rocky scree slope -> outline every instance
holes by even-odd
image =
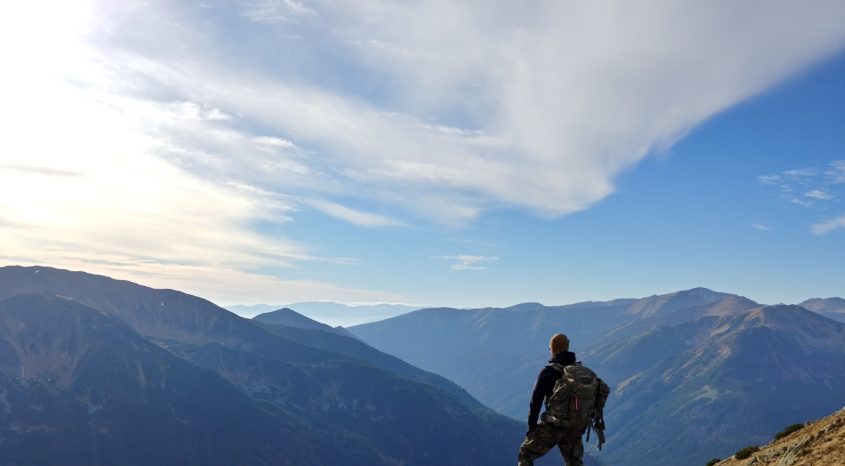
[[[817,421],[809,423],[802,428],[770,443],[748,457],[744,459],[730,458],[714,464],[721,466],[836,466],[845,465],[845,407],[831,415]]]

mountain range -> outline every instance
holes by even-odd
[[[560,330],[570,335],[573,350],[614,388],[607,407],[608,443],[600,454],[588,445],[589,454],[605,464],[702,464],[711,457],[725,457],[745,444],[763,443],[786,424],[822,416],[842,406],[845,389],[845,324],[829,319],[840,311],[838,298],[805,301],[803,306],[764,306],[742,297],[700,288],[659,296],[548,307],[532,302],[501,309],[425,309],[349,329],[330,327],[288,309],[279,309],[247,320],[198,297],[89,274],[42,267],[4,267],[0,269],[0,414],[0,464],[341,464],[348,465],[511,464],[522,435],[531,385],[547,357],[548,336]],[[537,465],[560,463],[553,451]]]
[[[354,465],[511,464],[524,429],[518,423],[489,410],[449,380],[415,368],[347,336],[322,330],[277,326],[244,319],[200,298],[171,290],[159,290],[100,276],[43,267],[2,267],[0,277],[0,408],[9,422],[0,425],[3,464],[335,464]]]
[[[389,318],[398,316],[422,308],[401,304],[384,303],[366,304],[350,304],[328,301],[306,301],[289,304],[279,305],[256,304],[252,305],[235,305],[229,306],[225,308],[243,317],[251,318],[261,314],[270,313],[283,308],[291,309],[299,314],[314,320],[334,327],[341,326],[345,327],[383,320]]]
[[[814,312],[821,314],[828,318],[842,322],[845,322],[845,299],[836,297],[822,299],[822,298],[809,299],[799,304],[803,307]]]
[[[798,306],[764,306],[740,296],[698,288],[665,295],[548,307],[533,302],[510,307],[464,310],[446,308],[426,309],[383,321],[352,327],[348,330],[374,347],[455,381],[488,406],[517,419],[526,419],[531,388],[548,355],[548,339],[552,333],[566,332],[581,360],[608,381],[614,390],[607,405],[608,447],[596,457],[608,464],[696,464],[736,450],[737,446],[769,437],[785,423],[824,415],[841,406],[845,389],[845,325]]]

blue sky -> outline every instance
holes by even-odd
[[[619,177],[617,191],[588,210],[557,219],[541,218],[512,208],[494,212],[465,228],[444,231],[438,228],[401,228],[361,235],[357,228],[332,219],[316,218],[297,223],[295,231],[304,239],[316,234],[319,241],[363,259],[355,268],[367,271],[354,278],[353,286],[366,286],[373,278],[411,296],[422,292],[431,303],[470,306],[498,306],[536,300],[548,304],[642,296],[702,286],[743,295],[766,303],[799,302],[810,296],[842,296],[845,292],[845,229],[813,234],[813,226],[840,217],[845,210],[845,184],[831,182],[828,170],[842,176],[831,164],[845,156],[845,56],[836,56],[782,84],[707,121],[667,151],[651,156]],[[461,261],[424,260],[444,253],[498,258],[476,263],[486,270],[450,270]],[[787,197],[780,186],[763,180],[777,174],[796,190]],[[345,270],[325,268],[336,281],[349,277]],[[819,200],[806,195],[819,189],[833,198]],[[790,182],[789,171],[816,172]],[[402,263],[414,265],[396,274]],[[317,233],[309,222],[321,222]],[[794,198],[813,205],[792,203]]]
[[[509,2],[420,2],[263,0],[252,2],[171,3],[57,2],[49,19],[37,7],[16,4],[3,17],[3,53],[9,57],[0,121],[8,131],[0,159],[0,264],[51,264],[196,293],[222,304],[280,303],[315,299],[470,306],[502,306],[530,300],[551,304],[647,295],[703,286],[771,303],[845,294],[845,88],[843,4],[823,1],[806,8],[791,2],[634,4],[607,2],[532,2],[530,8]]]

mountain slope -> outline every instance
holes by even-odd
[[[269,330],[290,340],[311,348],[338,353],[359,359],[379,368],[395,373],[409,379],[430,385],[446,391],[472,409],[487,409],[465,390],[449,380],[433,373],[424,371],[403,361],[396,357],[377,350],[354,337],[338,333],[335,329],[323,330],[307,329],[274,325],[268,325]]]
[[[253,399],[296,423],[321,429],[324,441],[314,443],[320,449],[345,451],[344,464],[431,464],[431,445],[437,445],[438,464],[509,464],[521,438],[521,429],[518,424],[481,406],[450,383],[443,388],[409,379],[350,356],[303,345],[269,329],[264,325],[243,319],[204,300],[171,290],[155,290],[130,283],[82,273],[46,268],[5,267],[0,270],[0,298],[25,293],[62,296],[94,308],[125,325],[171,353],[198,366],[215,372]],[[405,413],[410,410],[417,415],[413,421],[408,420]],[[411,405],[426,408],[418,412]],[[443,380],[431,375],[431,381]]]
[[[213,373],[198,369],[148,342],[127,327],[90,308],[59,298],[24,294],[0,302],[0,391],[5,422],[0,424],[3,464],[323,464],[342,458],[335,449],[320,451],[311,446],[315,433],[273,414]]]
[[[775,440],[764,446],[744,459],[739,459],[734,456],[715,464],[721,466],[744,466],[748,465],[771,466],[788,464],[794,466],[837,466],[845,463],[845,407],[831,415],[819,420],[811,422],[787,435]]]
[[[799,304],[801,306],[807,309],[821,314],[828,318],[842,322],[845,322],[845,299],[837,297],[823,299],[819,298],[808,299]]]
[[[697,464],[769,437],[785,424],[833,411],[842,402],[841,393],[845,393],[845,326],[796,306],[761,307],[743,297],[697,289],[660,296],[549,308],[530,303],[509,308],[469,310],[431,309],[349,329],[361,339],[424,368],[446,375],[465,387],[481,401],[519,419],[526,418],[529,395],[538,370],[546,363],[548,336],[561,330],[571,336],[572,350],[614,388],[607,407],[608,447],[598,457],[609,464],[643,465],[662,464]]]
[[[284,308],[260,314],[252,318],[252,320],[263,323],[297,328],[328,331],[331,332],[335,329],[327,325],[309,318],[294,311],[288,308]]]
[[[699,288],[682,292],[639,299],[622,299],[605,302],[588,302],[556,307],[548,307],[535,303],[526,303],[508,308],[463,310],[446,308],[424,309],[383,321],[352,327],[348,330],[365,342],[380,350],[396,356],[418,367],[444,376],[462,386],[483,403],[501,412],[520,419],[527,416],[528,397],[538,372],[548,358],[548,339],[554,333],[563,332],[568,335],[576,352],[636,335],[646,329],[672,322],[682,322],[708,315],[725,315],[744,311],[759,305],[744,298]]]
[[[593,368],[617,384],[607,415],[608,425],[614,427],[608,441],[629,447],[608,450],[604,458],[611,463],[656,464],[702,463],[711,457],[725,455],[748,443],[758,443],[768,438],[784,425],[830,412],[842,404],[841,393],[845,393],[845,326],[796,306],[774,306],[756,309],[740,315],[704,318],[679,326],[655,329],[622,342],[614,347],[603,348],[587,354]]]

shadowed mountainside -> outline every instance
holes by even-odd
[[[157,290],[100,276],[41,267],[0,267],[0,300],[26,294],[60,297],[64,301],[73,301],[96,310],[97,314],[132,333],[162,354],[195,371],[212,376],[239,397],[271,415],[270,425],[293,426],[291,445],[309,445],[298,450],[307,456],[312,447],[316,451],[314,464],[333,464],[333,452],[343,451],[343,464],[510,464],[523,431],[518,424],[481,406],[461,389],[438,376],[408,369],[404,376],[377,366],[364,359],[299,343],[261,324],[241,318],[202,299],[170,290]],[[81,463],[102,464],[96,444],[82,442],[80,447],[94,460]],[[136,394],[136,378],[129,379],[117,389]],[[36,430],[23,431],[20,445],[32,445]],[[84,435],[97,434],[84,418],[76,421]],[[16,366],[6,364],[5,378],[20,381]],[[8,361],[22,352],[11,342],[7,346]],[[293,450],[284,457],[295,464],[304,464]],[[64,350],[47,345],[49,357],[57,357]],[[220,422],[228,422],[225,410],[209,410],[222,418]],[[198,445],[198,438],[184,441],[189,451]],[[185,387],[181,396],[194,397],[190,387]],[[45,399],[52,399],[54,392],[42,391]],[[362,345],[352,338],[329,334]],[[311,429],[320,431],[319,436],[309,436]],[[127,442],[141,441],[130,435]],[[215,403],[226,406],[227,401],[220,400]],[[126,364],[135,364],[132,355]]]
[[[335,331],[335,329],[325,324],[309,318],[288,308],[284,308],[260,314],[252,318],[251,320],[267,324],[281,325],[281,326],[324,331],[329,332]]]
[[[0,301],[0,407],[7,422],[0,424],[4,464],[293,464],[318,464],[343,458],[335,448],[319,452],[313,443],[319,433],[284,416],[278,416],[213,373],[199,369],[147,341],[131,329],[95,310],[61,298],[32,295],[22,295]]]

